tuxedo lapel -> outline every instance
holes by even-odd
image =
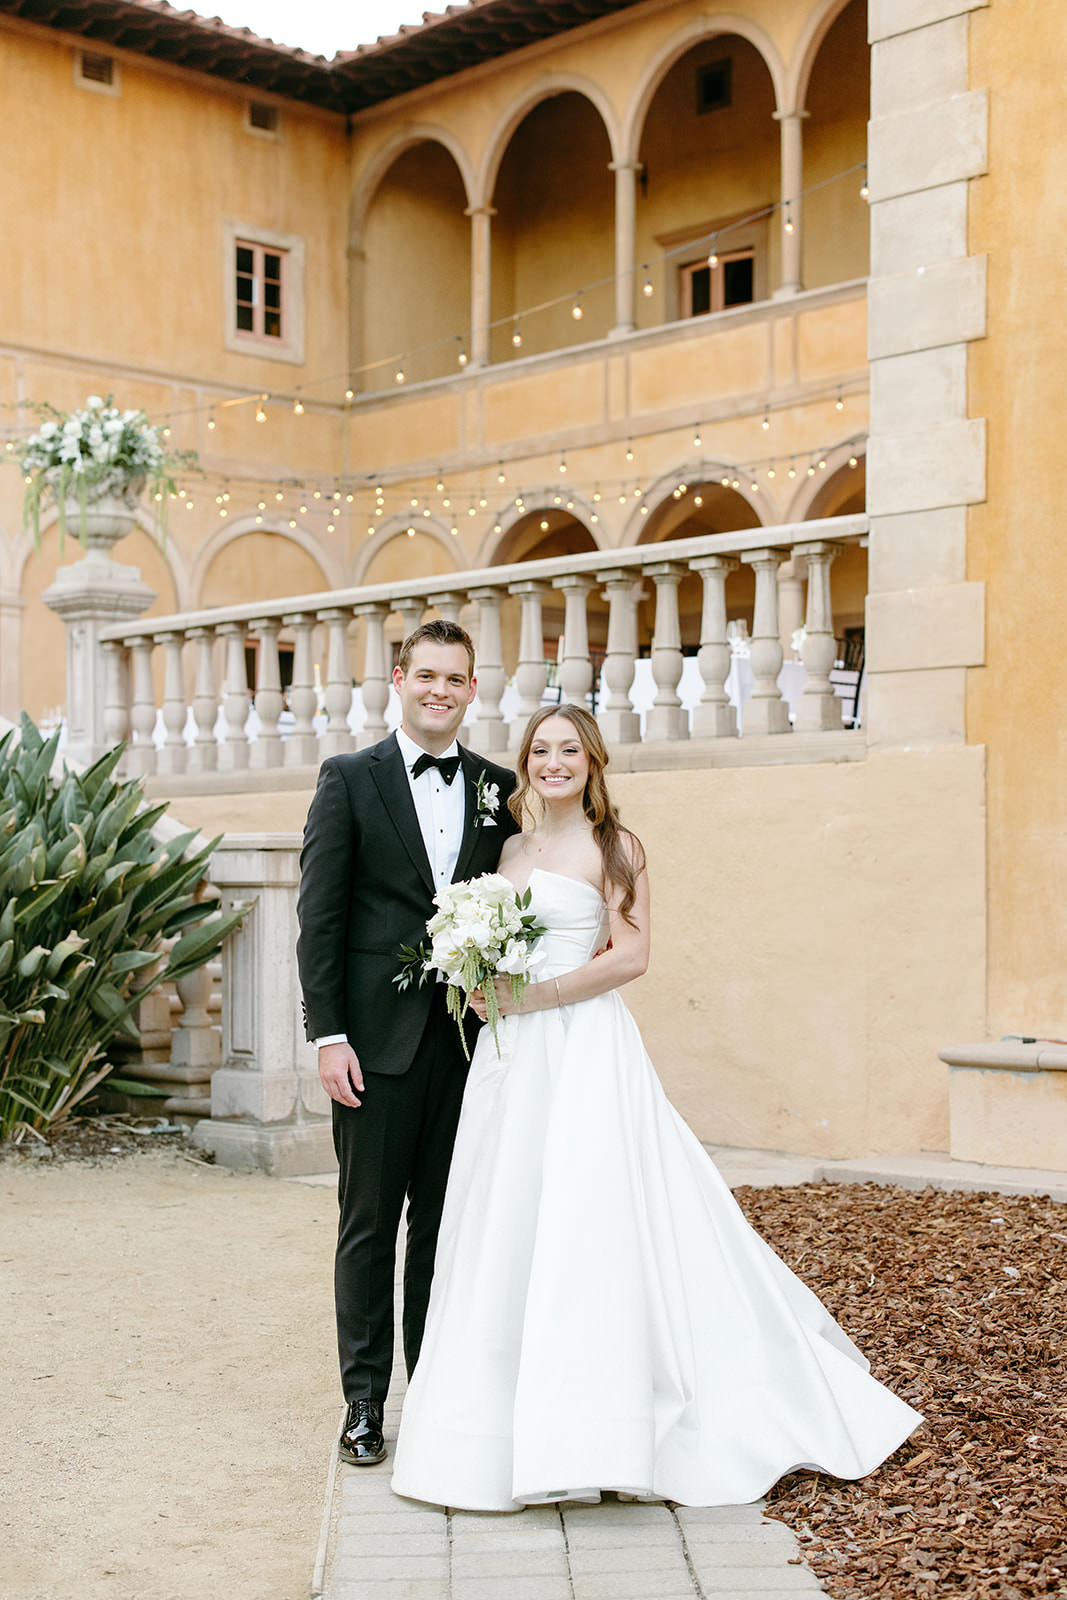
[[[484,770],[480,761],[461,745],[460,750],[461,769],[465,788],[465,812],[464,829],[458,858],[452,881],[458,883],[466,877],[476,842],[483,824],[478,815],[477,787],[479,778]]]
[[[435,891],[432,873],[414,804],[402,754],[394,736],[376,747],[371,767],[371,773],[387,813],[406,852],[432,895]]]

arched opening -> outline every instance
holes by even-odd
[[[764,213],[778,198],[780,141],[773,81],[764,58],[752,43],[738,35],[722,34],[700,40],[666,70],[649,105],[640,137],[636,230],[636,319],[641,328],[768,298],[779,277],[778,234]]]
[[[684,494],[673,489],[646,517],[638,540],[640,544],[661,543],[760,526],[760,517],[744,495],[710,476],[687,483]],[[699,647],[702,606],[702,583],[697,573],[686,573],[678,588],[683,651],[694,655]],[[755,594],[752,569],[742,565],[727,578],[726,593],[728,620],[743,618],[750,628]],[[654,627],[655,607],[651,584],[646,586],[650,591],[641,602],[638,612],[639,649],[643,655],[650,652]],[[670,560],[670,550],[664,550],[664,559]]]
[[[354,375],[356,388],[370,391],[397,388],[396,372],[403,372],[406,384],[455,374],[461,353],[469,355],[470,287],[470,224],[466,212],[468,201],[463,179],[452,153],[436,141],[425,140],[400,153],[381,180],[368,207],[360,242],[362,253],[361,336],[363,371]]]
[[[492,565],[505,565],[536,561],[595,551],[598,547],[589,528],[565,509],[550,506],[530,510],[510,526],[493,553]],[[559,640],[563,632],[565,608],[564,595],[553,588],[544,594],[542,605],[542,619],[545,660],[549,665],[551,679],[558,657]],[[520,634],[520,604],[517,597],[508,595],[502,604],[501,621],[504,660],[509,676],[517,666]],[[595,663],[602,658],[607,633],[607,607],[596,590],[590,590],[587,611],[591,652]]]
[[[809,504],[804,514],[804,520],[810,520],[863,513],[866,509],[865,490],[865,456],[853,456],[847,463],[829,474]]]
[[[20,702],[38,722],[50,727],[62,717],[66,700],[66,646],[64,622],[42,601],[41,594],[53,582],[59,567],[76,564],[85,553],[72,527],[68,533],[64,554],[60,554],[59,528],[55,523],[42,532],[41,549],[30,554],[23,569],[20,592],[26,606],[21,614],[20,661]],[[142,578],[158,596],[144,618],[174,613],[177,605],[176,587],[164,552],[151,535],[139,528],[124,538],[112,552],[119,563],[138,568]]]
[[[614,319],[614,189],[609,138],[599,112],[583,94],[570,90],[543,100],[527,113],[510,139],[499,168],[492,199],[492,310],[491,360],[501,361],[605,337]]]
[[[869,270],[869,210],[860,193],[865,174],[860,170],[831,183],[829,179],[866,160],[870,89],[870,53],[867,41],[867,0],[851,0],[829,29],[815,59],[806,97],[807,118],[804,123],[804,186],[809,192],[805,201],[802,278],[807,289],[866,276]]]

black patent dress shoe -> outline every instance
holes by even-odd
[[[358,1466],[374,1465],[384,1460],[387,1453],[383,1437],[383,1407],[380,1401],[361,1399],[349,1403],[338,1446],[339,1456],[342,1461]]]

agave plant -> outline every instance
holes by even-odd
[[[144,997],[162,982],[181,979],[214,957],[243,913],[224,914],[203,881],[217,839],[192,851],[196,829],[161,843],[152,830],[167,806],[147,807],[139,781],[117,781],[113,776],[124,747],[117,746],[84,772],[54,772],[59,733],[46,740],[24,713],[19,740],[10,731],[0,742],[0,1141],[25,1127],[38,1132],[67,1115],[111,1070],[106,1049],[117,1034],[137,1039],[134,1012]]]

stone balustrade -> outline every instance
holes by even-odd
[[[105,702],[81,717],[100,747],[127,739],[126,768],[132,775],[191,776],[311,767],[328,755],[375,743],[386,734],[391,662],[386,624],[397,614],[406,633],[429,613],[470,620],[478,645],[478,700],[467,732],[472,746],[489,754],[515,748],[527,718],[543,701],[549,676],[542,616],[547,602],[563,610],[563,632],[553,678],[563,699],[582,701],[593,691],[606,737],[613,746],[673,746],[763,736],[795,740],[802,734],[842,732],[842,704],[829,677],[835,658],[831,583],[834,557],[845,545],[864,541],[868,523],[863,515],[752,529],[451,574],[100,627]],[[753,569],[754,601],[747,623],[751,690],[739,720],[725,689],[732,661],[727,608],[727,579],[743,564]],[[687,710],[679,693],[684,664],[678,588],[693,573],[703,585],[697,661],[701,685],[699,703]],[[802,575],[808,580],[801,655],[804,681],[792,716],[781,686],[784,618],[800,620],[797,597]],[[632,695],[638,659],[638,606],[645,597],[652,606],[651,672],[656,691],[642,721]],[[502,642],[501,609],[510,596],[518,600],[517,664],[509,687]],[[589,645],[589,600],[597,593],[607,606],[606,648],[594,658]],[[278,661],[280,636],[292,654],[287,703]],[[256,666],[251,708],[245,649],[254,643]],[[357,622],[360,659],[353,673],[349,645]],[[316,686],[315,656],[325,662],[324,682]],[[512,700],[510,720],[502,705],[506,689]]]

